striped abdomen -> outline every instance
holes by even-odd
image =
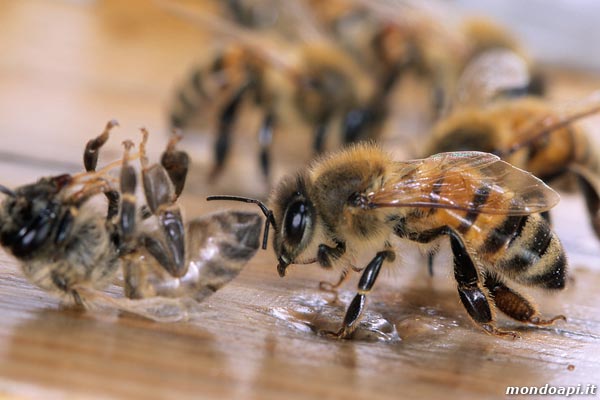
[[[463,230],[465,240],[475,252],[480,261],[489,269],[510,279],[524,285],[541,287],[549,289],[561,289],[565,285],[566,257],[561,243],[546,221],[538,214],[522,216],[492,216],[495,218],[478,218],[467,231]]]
[[[498,201],[498,195],[483,184],[472,195],[470,203],[474,209],[470,211],[442,209],[428,213],[428,218],[437,220],[434,224],[451,228],[460,234],[476,259],[482,263],[485,267],[524,285],[536,286],[552,289],[561,289],[565,283],[566,259],[561,243],[546,221],[539,214],[523,215],[516,215],[481,213],[477,209]]]

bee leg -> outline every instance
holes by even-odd
[[[271,163],[270,148],[272,143],[273,133],[273,127],[275,120],[274,112],[270,111],[264,117],[259,133],[259,138],[258,138],[260,149],[259,160],[262,174],[267,182],[269,184],[269,179],[271,167]]]
[[[436,243],[436,245],[430,249],[427,255],[427,267],[429,276],[432,277],[434,276],[434,265],[435,257],[439,251],[439,247]]]
[[[345,144],[357,142],[363,140],[375,138],[379,130],[381,123],[387,113],[384,94],[377,94],[371,102],[367,106],[350,110],[344,117],[342,123],[342,142]]]
[[[122,260],[124,284],[124,293],[127,298],[134,299],[140,299],[150,297],[154,294],[151,289],[147,279],[147,272],[145,263],[140,262],[140,253],[134,252],[126,255]]]
[[[336,247],[331,247],[321,243],[318,248],[317,261],[322,267],[328,268],[332,268],[332,260],[337,260],[345,253],[346,249],[345,243],[343,242],[336,241]],[[335,285],[328,282],[323,281],[319,283],[320,290],[334,293],[335,297],[333,301],[337,301],[337,289],[344,281],[348,273],[347,269],[344,269],[339,280]]]
[[[166,171],[174,187],[176,197],[179,197],[184,187],[189,167],[190,160],[188,154],[183,151],[176,150],[175,146],[181,139],[181,135],[175,135],[169,142],[166,149],[163,153],[161,159],[161,164]]]
[[[100,148],[107,142],[111,129],[118,125],[117,120],[110,120],[107,124],[103,132],[98,136],[87,143],[84,151],[83,160],[85,168],[87,172],[92,172],[96,170]],[[119,192],[115,190],[105,192],[108,201],[107,220],[110,220],[118,214]]]
[[[458,234],[449,228],[446,232],[449,235],[451,247],[454,257],[454,270],[455,278],[458,284],[458,290],[460,299],[463,305],[474,322],[478,324],[486,333],[497,336],[510,336],[514,338],[519,338],[518,333],[510,331],[504,331],[495,327],[494,316],[488,300],[488,296],[484,290],[480,285],[480,279],[476,268],[462,240]]]
[[[515,291],[505,285],[493,275],[487,275],[485,281],[485,286],[489,291],[496,306],[506,315],[518,321],[538,325],[550,325],[559,320],[566,320],[565,315],[558,315],[550,319],[541,319],[536,308],[531,302]]]
[[[239,111],[243,98],[249,87],[247,83],[239,89],[233,96],[226,105],[219,116],[218,136],[216,141],[214,150],[215,156],[215,164],[209,175],[209,180],[215,180],[222,170],[229,151],[232,131],[234,123]]]
[[[332,260],[336,260],[340,258],[346,251],[346,247],[345,242],[336,241],[336,247],[331,247],[324,244],[320,244],[318,248],[317,256],[317,260],[320,266],[327,268],[331,268],[332,264]]]
[[[575,171],[578,181],[578,182],[585,199],[592,226],[597,237],[600,238],[600,195],[597,187],[594,183],[591,177],[592,173],[588,173],[582,168]]]
[[[163,166],[156,164],[149,166],[145,151],[145,146],[148,135],[147,131],[143,130],[144,138],[140,146],[140,159],[142,166],[142,179],[145,196],[149,211],[157,217],[162,235],[158,238],[148,235],[141,236],[141,242],[162,267],[174,277],[182,276],[186,272],[185,257],[185,237],[183,220],[179,208],[175,203],[176,199],[173,186],[167,172]]]
[[[337,289],[344,283],[349,275],[349,272],[347,268],[344,268],[342,271],[338,280],[336,283],[332,283],[324,281],[319,282],[319,289],[322,291],[329,292],[333,294],[334,298],[332,302],[334,303],[338,301],[338,293]]]
[[[95,171],[96,169],[99,153],[100,148],[106,143],[109,137],[110,132],[113,127],[118,126],[118,122],[116,120],[112,120],[107,123],[104,130],[100,135],[95,138],[90,140],[86,145],[84,152],[83,159],[85,168],[87,172]]]
[[[392,261],[396,256],[391,250],[385,250],[377,253],[364,270],[359,281],[358,288],[358,292],[350,304],[345,315],[342,328],[337,332],[323,332],[327,336],[342,339],[349,338],[357,327],[364,310],[366,303],[366,296],[371,290],[376,280],[384,261],[388,260]]]
[[[122,243],[128,243],[132,237],[135,228],[136,210],[136,198],[135,193],[137,182],[136,172],[133,166],[129,165],[129,153],[134,144],[130,141],[125,141],[123,144],[125,148],[120,175],[121,207],[118,223],[119,230],[121,237]]]
[[[315,154],[319,154],[324,151],[325,141],[328,131],[328,126],[331,117],[327,116],[320,119],[317,123],[314,132],[313,151],[314,149]]]
[[[365,130],[371,122],[372,116],[369,109],[352,109],[344,116],[342,130],[342,136],[343,143],[351,143],[356,142],[364,138],[365,134],[364,133]]]

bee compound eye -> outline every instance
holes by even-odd
[[[307,204],[303,201],[297,201],[289,207],[286,214],[284,223],[286,240],[291,244],[296,245],[300,243],[303,237],[305,229],[310,217],[309,214],[309,210]]]

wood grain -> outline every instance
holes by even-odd
[[[487,336],[472,325],[459,301],[452,279],[447,249],[443,250],[434,278],[426,276],[424,259],[407,248],[405,262],[381,278],[370,300],[369,312],[397,331],[400,340],[386,342],[365,340],[335,341],[315,335],[310,326],[339,323],[345,305],[341,303],[306,305],[303,300],[327,300],[329,296],[316,290],[319,280],[335,280],[336,275],[310,266],[293,268],[284,280],[277,276],[271,251],[260,252],[235,281],[199,306],[191,322],[160,324],[105,308],[84,313],[63,308],[58,301],[25,281],[14,259],[0,252],[0,398],[245,398],[252,399],[359,398],[379,399],[420,398],[474,399],[503,397],[507,386],[582,385],[600,383],[600,245],[592,236],[580,197],[567,194],[555,214],[555,225],[569,253],[572,279],[564,292],[556,294],[527,290],[545,315],[566,314],[568,321],[549,328],[528,328],[500,317],[500,326],[518,330],[523,339],[512,341]],[[138,126],[145,125],[152,131],[152,156],[156,156],[166,141],[165,109],[176,83],[197,59],[202,36],[197,30],[166,14],[149,1],[66,1],[17,0],[0,2],[0,161],[0,183],[10,186],[29,182],[42,175],[79,170],[83,142],[100,131],[108,119],[118,117],[122,125],[101,161],[120,157],[120,141],[127,137],[136,138]],[[567,99],[586,94],[600,79],[592,76],[573,76],[554,71],[558,84],[553,91],[554,98]],[[198,175],[192,175],[183,203],[188,218],[221,208],[223,204],[206,204],[200,194],[218,189],[204,187]],[[349,300],[357,282],[356,276],[342,289],[341,302]],[[585,123],[600,133],[600,120],[596,116]],[[331,315],[330,319],[319,317],[319,310]]]

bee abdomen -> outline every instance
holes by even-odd
[[[550,289],[561,289],[565,285],[566,257],[559,239],[552,231],[546,221],[537,214],[520,217],[517,223],[517,217],[508,217],[504,223],[493,230],[482,248],[484,251],[487,245],[490,249],[499,244],[503,232],[506,239],[503,245],[506,249],[496,263],[497,271],[522,284]],[[516,227],[511,235],[510,231],[512,226]]]

